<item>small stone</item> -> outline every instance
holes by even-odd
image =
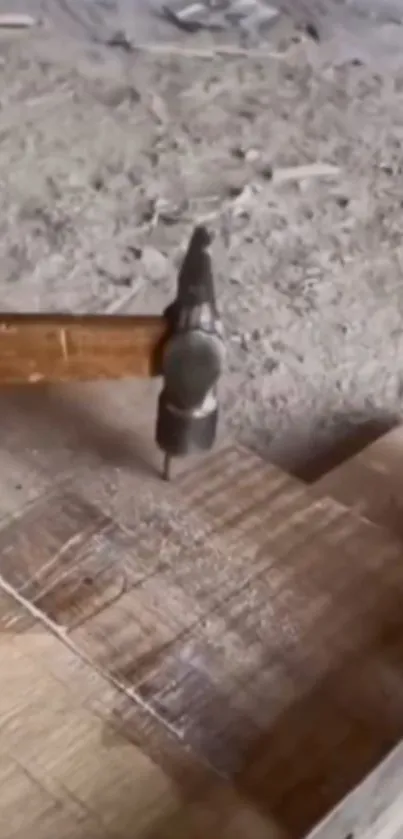
[[[236,0],[232,5],[233,11],[243,16],[249,15],[255,11],[256,5],[255,0]]]
[[[260,154],[258,150],[253,148],[247,151],[245,157],[246,162],[251,164],[252,163],[256,163],[259,159],[260,158]]]
[[[317,27],[313,22],[309,23],[305,26],[305,31],[306,33],[310,38],[316,42],[319,42],[320,40],[319,32]]]
[[[155,213],[155,208],[154,201],[150,198],[146,196],[141,196],[136,200],[135,207],[135,213],[139,224],[146,224],[150,222],[154,219]]]
[[[155,213],[158,219],[169,226],[179,222],[183,214],[185,207],[179,204],[176,204],[160,197],[155,203]]]
[[[250,217],[250,214],[255,201],[255,197],[259,190],[256,184],[248,184],[234,200],[232,211],[233,217],[246,219]]]
[[[131,265],[128,264],[124,254],[117,251],[113,251],[102,258],[102,262],[97,265],[97,271],[99,275],[104,277],[115,285],[127,287],[131,285],[133,278],[133,273]]]
[[[206,18],[206,7],[200,3],[194,3],[182,9],[177,14],[180,20],[185,21],[200,21]]]
[[[270,374],[274,372],[278,367],[280,362],[276,359],[272,358],[268,357],[270,358],[265,359],[264,364],[264,371]]]
[[[263,5],[257,8],[255,14],[250,16],[250,22],[255,25],[257,31],[263,32],[275,24],[280,16],[280,11],[276,8]]]
[[[140,259],[142,255],[142,248],[136,245],[128,245],[127,248],[127,255],[132,258],[136,260]]]
[[[105,190],[106,186],[104,176],[100,173],[94,173],[90,179],[90,184],[93,189],[98,192]]]
[[[272,349],[276,352],[283,353],[287,348],[286,349],[286,345],[282,340],[276,339],[271,342]]]
[[[233,184],[228,184],[226,189],[228,197],[232,198],[236,198],[242,194],[243,190],[243,186],[235,183],[231,183]]]
[[[235,206],[233,209],[233,218],[246,221],[250,219],[251,211],[252,210],[248,207],[244,206]]]
[[[238,146],[236,146],[231,149],[231,155],[236,159],[240,160],[244,160],[245,158],[245,152],[243,148]]]
[[[131,167],[126,171],[125,175],[130,185],[136,187],[140,187],[142,183],[142,176],[136,167]]]
[[[267,180],[271,180],[273,176],[273,169],[272,164],[266,161],[263,161],[259,167],[259,173],[263,178]]]
[[[103,104],[111,108],[117,108],[124,103],[128,101],[132,103],[140,101],[140,96],[133,86],[132,87],[125,85],[116,85],[105,89],[100,87],[95,93],[96,98]]]
[[[246,173],[242,171],[233,171],[225,174],[223,187],[225,196],[233,199],[238,197],[243,193],[247,179]]]
[[[169,271],[168,259],[158,250],[151,246],[145,246],[143,249],[141,259],[142,267],[146,278],[153,282],[157,283],[166,278]]]
[[[239,108],[238,113],[241,118],[246,120],[250,122],[254,122],[256,115],[255,110],[251,107],[244,106]]]

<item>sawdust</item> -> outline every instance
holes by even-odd
[[[363,419],[401,414],[403,385],[400,359],[403,352],[402,227],[403,73],[391,78],[351,64],[338,68],[327,66],[315,43],[297,39],[291,27],[273,38],[270,48],[278,57],[213,56],[209,59],[180,55],[82,53],[54,39],[29,35],[0,41],[1,79],[0,167],[1,193],[0,280],[3,309],[94,311],[117,307],[120,297],[134,298],[135,310],[159,310],[172,296],[176,267],[194,221],[207,217],[213,231],[218,291],[229,341],[229,364],[223,387],[223,411],[227,423],[249,442],[287,464]],[[279,168],[317,164],[336,167],[317,176],[282,178]],[[191,44],[206,49],[202,38]]]

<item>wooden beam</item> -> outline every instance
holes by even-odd
[[[59,315],[50,313],[46,314],[0,314],[0,385],[47,382],[86,381],[104,379],[119,379],[131,377],[148,378],[159,374],[160,350],[166,334],[166,321],[160,316]]]

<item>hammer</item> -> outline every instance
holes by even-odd
[[[209,249],[210,237],[205,227],[199,226],[194,229],[178,278],[176,298],[160,316],[127,315],[17,314],[0,314],[0,385],[49,383],[162,376],[163,382],[158,401],[155,440],[164,455],[163,477],[169,481],[173,458],[211,449],[215,442],[218,417],[217,386],[225,361],[225,346],[222,324],[217,310]]]

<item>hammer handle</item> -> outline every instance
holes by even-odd
[[[161,347],[167,332],[166,320],[160,316],[60,315],[50,314],[0,314],[0,385],[47,382],[86,381],[104,379],[114,380],[129,377],[148,378],[159,374]]]

